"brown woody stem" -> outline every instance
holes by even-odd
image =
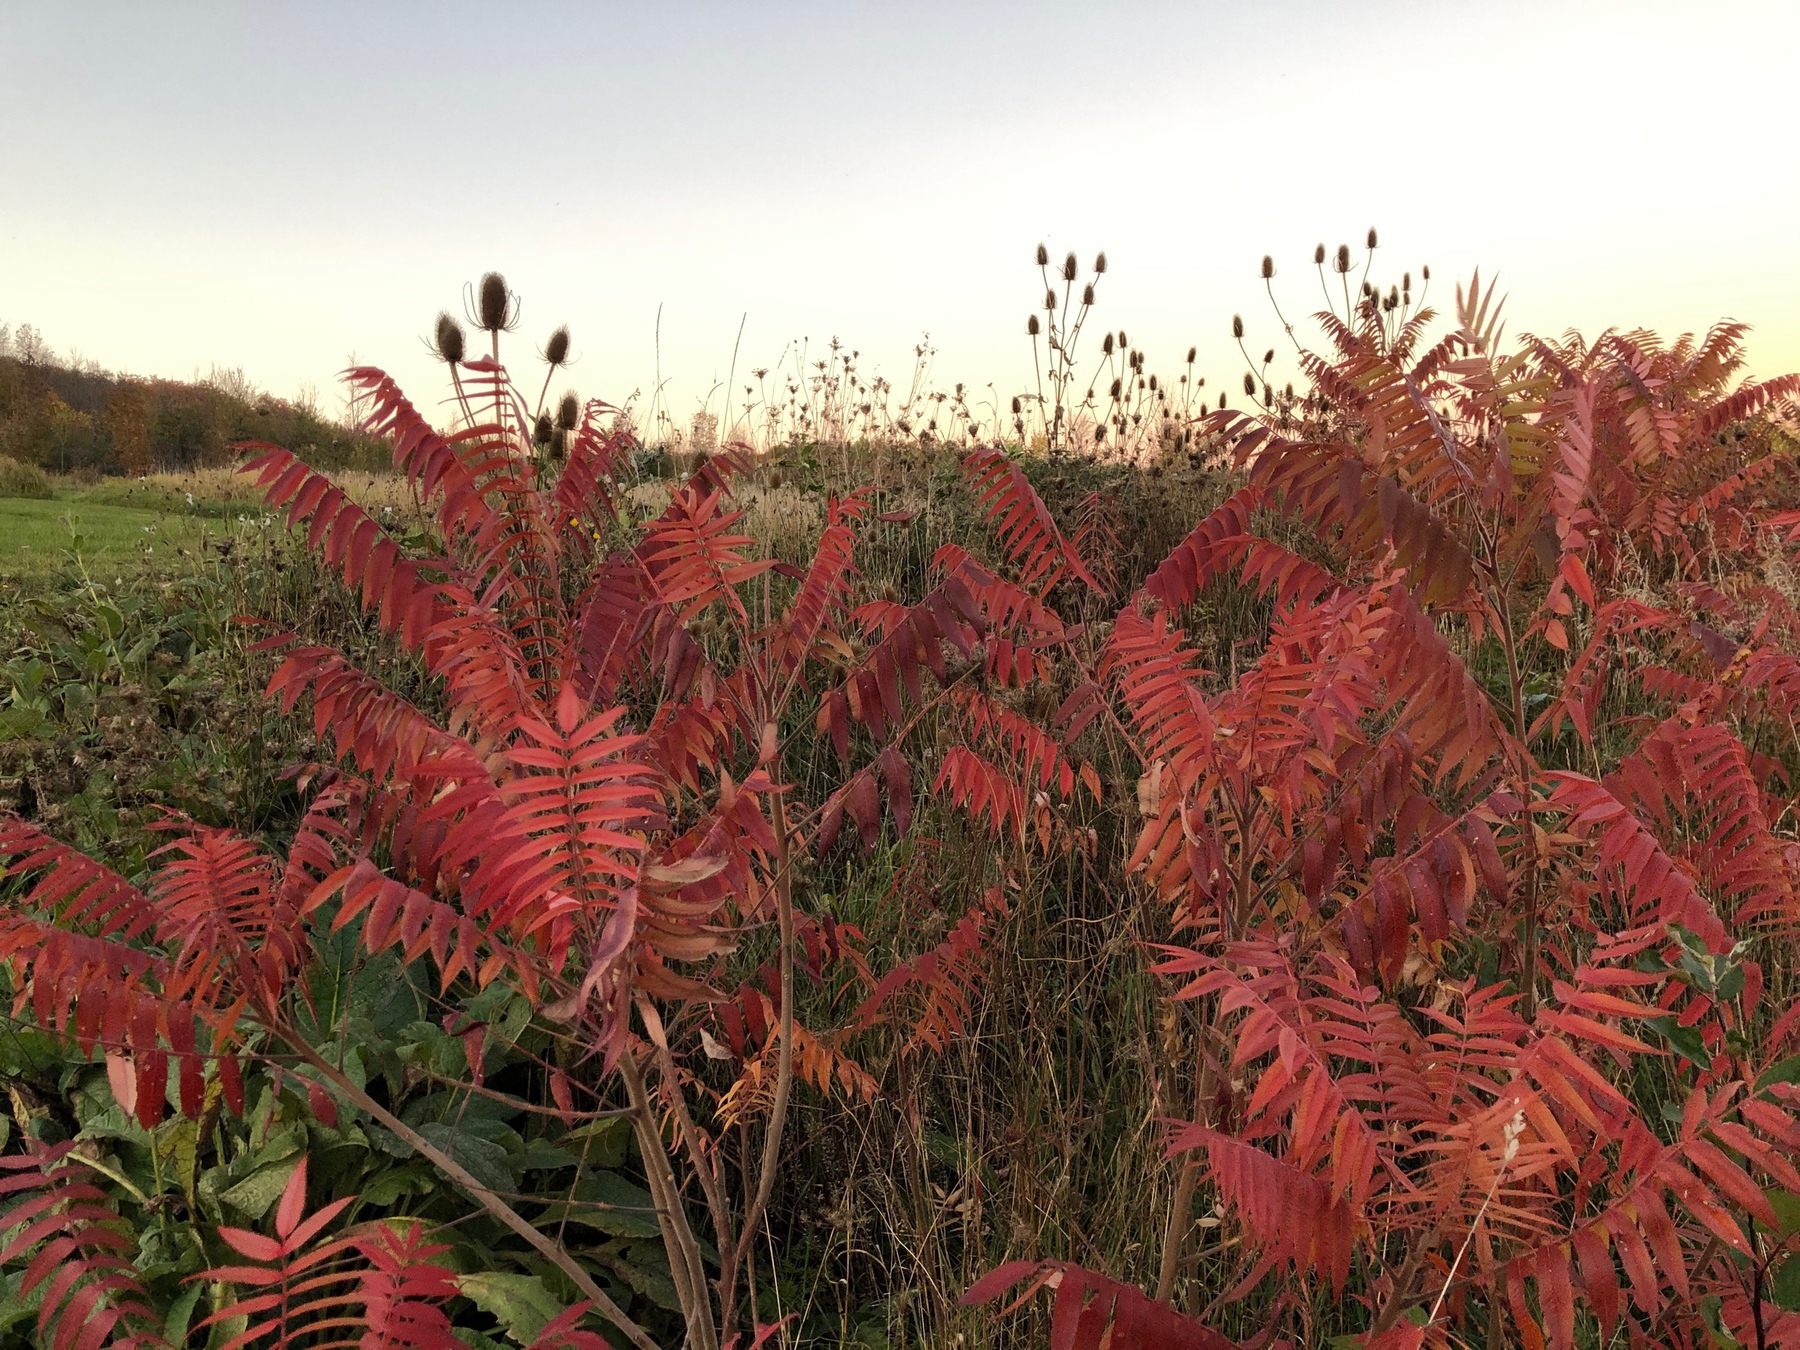
[[[671,1266],[671,1273],[687,1326],[687,1344],[694,1350],[715,1350],[717,1337],[701,1255],[686,1215],[680,1191],[640,1072],[628,1053],[618,1063],[632,1105],[635,1130]]]
[[[794,937],[792,871],[789,862],[790,843],[783,801],[779,793],[771,796],[774,833],[778,843],[777,866],[777,910],[780,938],[779,968],[782,1000],[779,1017],[778,1075],[773,1102],[764,1137],[764,1150],[756,1193],[745,1210],[732,1264],[734,1269],[741,1267],[750,1254],[758,1224],[772,1192],[779,1161],[780,1143],[792,1087],[793,1069],[793,996],[794,978],[793,941]],[[727,1326],[732,1320],[727,1312]]]

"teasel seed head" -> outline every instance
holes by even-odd
[[[1265,405],[1272,405],[1274,400],[1273,392],[1269,384],[1264,383],[1262,390],[1262,400]]]
[[[1109,331],[1104,336],[1102,344],[1102,352],[1104,356],[1109,356],[1113,353],[1115,344],[1113,334]]]
[[[1241,315],[1234,315],[1232,322],[1232,332],[1235,339],[1242,339],[1245,332],[1245,327]]]
[[[556,423],[563,431],[573,431],[580,423],[580,404],[577,396],[572,390],[564,393],[558,407]]]
[[[570,333],[566,324],[558,327],[551,335],[546,345],[544,356],[546,363],[552,367],[561,367],[567,362],[570,344]]]
[[[537,418],[534,429],[534,443],[541,446],[547,445],[550,441],[553,429],[553,424],[549,415],[540,413]]]
[[[1158,388],[1158,382],[1157,378],[1154,374],[1149,377],[1149,387],[1151,391],[1156,391]]]
[[[1272,279],[1275,273],[1275,269],[1272,256],[1266,255],[1262,258],[1261,269],[1261,275],[1262,279],[1267,280]]]
[[[1256,385],[1253,375],[1247,372],[1243,378],[1243,385],[1244,391],[1247,396],[1254,396]]]
[[[1429,265],[1423,265],[1421,271],[1422,280],[1429,282],[1431,275]]]
[[[1048,252],[1045,244],[1041,243],[1037,246],[1036,253],[1036,263],[1040,266],[1046,266],[1048,263]]]
[[[1366,241],[1366,247],[1370,250],[1375,250],[1378,246],[1378,234],[1376,228],[1372,226],[1367,230]]]
[[[1053,290],[1047,290],[1045,298],[1044,307],[1046,311],[1054,311],[1057,303],[1057,298]]]
[[[1335,270],[1339,273],[1347,273],[1350,267],[1350,250],[1348,244],[1341,244],[1338,248],[1335,263]]]
[[[1107,257],[1105,252],[1102,251],[1097,254],[1093,267],[1095,275],[1103,275],[1107,270]]]
[[[1315,265],[1323,265],[1326,255],[1326,246],[1321,242],[1315,247],[1314,259]]]
[[[1123,382],[1122,378],[1115,378],[1112,382],[1110,388],[1109,395],[1114,401],[1121,397],[1123,390]]]
[[[1016,416],[1020,414],[1022,410],[1022,406],[1021,397],[1014,395],[1011,401],[1011,411]]]
[[[1410,271],[1403,273],[1402,288],[1405,292],[1410,292],[1412,279]]]
[[[1118,333],[1118,345],[1122,348],[1129,347],[1128,339],[1125,330],[1120,329]]]
[[[1073,252],[1069,252],[1066,256],[1062,272],[1064,281],[1072,282],[1076,277],[1078,270],[1078,262],[1076,256]]]
[[[511,297],[502,274],[488,271],[481,280],[478,295],[478,314],[481,327],[492,334],[507,329],[510,321]]]
[[[1038,316],[1035,313],[1028,316],[1027,327],[1028,336],[1035,337],[1039,335],[1040,327]]]
[[[1219,399],[1219,410],[1222,411],[1226,409],[1228,405],[1228,400],[1226,392],[1221,392]]]
[[[465,354],[466,342],[463,327],[446,311],[440,313],[436,321],[435,346],[438,357],[450,366],[461,362]]]
[[[1085,285],[1082,297],[1082,305],[1090,307],[1095,303],[1095,289],[1092,283]]]

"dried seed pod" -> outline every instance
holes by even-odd
[[[1127,335],[1124,330],[1120,329],[1118,333],[1118,344],[1122,349],[1129,346]]]
[[[1114,401],[1121,397],[1123,389],[1123,382],[1122,378],[1115,378],[1112,382],[1110,388],[1109,395]]]
[[[1028,315],[1027,328],[1027,332],[1029,336],[1034,337],[1038,336],[1040,331],[1040,324],[1037,314]]]
[[[1149,377],[1149,387],[1151,391],[1156,391],[1158,388],[1158,382],[1157,378],[1154,374]]]
[[[463,327],[447,312],[440,312],[436,322],[435,349],[439,359],[450,365],[458,364],[464,359],[466,343]]]
[[[1037,246],[1036,255],[1036,263],[1040,266],[1046,266],[1048,263],[1048,252],[1045,244],[1041,243]]]
[[[510,321],[511,297],[502,274],[490,271],[481,278],[478,295],[478,314],[480,327],[492,334],[508,329]]]
[[[1088,283],[1084,288],[1082,296],[1082,305],[1091,307],[1095,302],[1095,289],[1092,283]]]
[[[546,345],[544,356],[546,363],[553,367],[561,367],[567,362],[570,344],[570,333],[566,324],[558,327],[551,335]]]
[[[1066,256],[1062,271],[1063,279],[1071,283],[1076,277],[1078,270],[1078,264],[1076,256],[1073,252],[1069,252]]]
[[[1315,265],[1323,265],[1326,255],[1326,246],[1321,242],[1315,247],[1314,259]]]
[[[1022,410],[1022,405],[1021,398],[1015,394],[1011,401],[1011,411],[1015,416],[1020,414]]]
[[[1275,353],[1273,348],[1267,350],[1263,359],[1264,366],[1271,364]]]
[[[1104,356],[1110,356],[1114,350],[1114,339],[1113,334],[1109,331],[1104,336],[1102,344],[1102,352]]]
[[[551,439],[553,428],[552,420],[548,414],[539,414],[535,423],[533,439],[538,446],[547,446]]]
[[[1340,244],[1336,254],[1335,269],[1339,274],[1346,273],[1350,268],[1350,250],[1348,244]]]
[[[1366,241],[1366,247],[1370,250],[1375,250],[1378,246],[1378,236],[1376,228],[1371,226],[1367,232]]]
[[[1044,307],[1047,311],[1054,311],[1057,303],[1057,298],[1054,290],[1047,290],[1045,298]]]
[[[1429,265],[1423,265],[1421,272],[1422,279],[1427,282],[1430,280],[1431,275]]]
[[[1273,278],[1275,272],[1272,256],[1266,255],[1262,258],[1261,269],[1261,279],[1268,280]]]
[[[1254,396],[1256,388],[1256,384],[1254,378],[1250,373],[1246,373],[1243,378],[1243,385],[1244,391],[1247,396]]]
[[[1232,322],[1232,334],[1235,339],[1242,339],[1245,332],[1245,327],[1241,315],[1234,315]]]
[[[1191,345],[1187,352],[1186,363],[1190,366],[1194,364],[1197,356],[1197,347]]]
[[[1097,255],[1093,266],[1093,270],[1096,275],[1101,275],[1105,273],[1107,269],[1107,257],[1104,251],[1100,251]]]
[[[572,391],[567,391],[563,396],[559,404],[556,421],[559,428],[566,431],[573,431],[580,423],[580,405],[576,394]]]

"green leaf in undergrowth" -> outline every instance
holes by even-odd
[[[1708,1295],[1701,1301],[1699,1310],[1711,1343],[1718,1350],[1741,1350],[1741,1344],[1724,1325],[1722,1315],[1722,1298],[1717,1295]]]
[[[1710,1070],[1712,1061],[1697,1027],[1682,1027],[1674,1017],[1647,1018],[1646,1025],[1656,1031],[1677,1055],[1693,1063],[1703,1071]]]
[[[539,1276],[499,1272],[480,1272],[457,1277],[456,1282],[461,1293],[499,1321],[509,1337],[522,1345],[528,1345],[537,1338],[545,1324],[563,1312],[563,1306],[546,1288]]]
[[[387,1168],[368,1180],[359,1190],[359,1198],[364,1205],[376,1208],[389,1207],[405,1196],[429,1194],[442,1184],[434,1167],[421,1160]]]
[[[579,1155],[587,1165],[604,1169],[619,1167],[626,1160],[631,1136],[630,1122],[624,1116],[615,1116],[595,1120],[570,1130],[557,1140],[560,1146]]]
[[[497,1191],[508,1192],[516,1187],[517,1179],[511,1168],[508,1151],[499,1143],[480,1137],[468,1129],[442,1122],[428,1122],[417,1127],[420,1134],[430,1143],[464,1168],[481,1184]]]
[[[251,1220],[259,1220],[280,1197],[300,1161],[297,1155],[260,1169],[220,1194],[219,1199]]]
[[[1760,1094],[1776,1084],[1787,1083],[1800,1083],[1800,1054],[1780,1061],[1760,1075],[1756,1081],[1755,1090]]]
[[[1800,1311],[1800,1255],[1790,1255],[1775,1272],[1769,1284],[1769,1297],[1780,1307],[1788,1311]]]
[[[616,1240],[592,1250],[591,1254],[606,1264],[636,1292],[665,1310],[680,1312],[680,1300],[674,1285],[666,1252],[659,1240],[639,1240],[628,1241]]]
[[[521,1171],[550,1171],[576,1166],[580,1160],[577,1156],[540,1138],[534,1138],[527,1142],[523,1151],[512,1158],[512,1166]]]
[[[565,1195],[547,1205],[535,1222],[540,1229],[565,1223],[588,1227],[610,1235],[624,1237],[646,1237],[661,1236],[653,1200],[648,1192],[610,1171],[584,1172],[570,1195]]]
[[[1773,1231],[1778,1238],[1785,1240],[1800,1232],[1800,1196],[1776,1187],[1765,1188],[1764,1194],[1777,1219],[1777,1223]],[[1758,1222],[1756,1226],[1759,1230],[1770,1231],[1767,1225]]]
[[[175,1299],[164,1319],[164,1334],[170,1344],[178,1346],[185,1344],[188,1329],[192,1321],[195,1309],[204,1291],[204,1283],[196,1282],[187,1287],[184,1292]]]

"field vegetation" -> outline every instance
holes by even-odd
[[[1280,389],[1242,319],[1243,379],[1216,399],[1187,360],[1166,376],[1093,316],[1105,267],[1039,257],[1038,385],[1002,400],[864,381],[852,350],[753,372],[740,403],[687,420],[550,394],[569,342],[552,333],[533,369],[499,276],[433,332],[457,414],[436,428],[379,368],[348,372],[358,446],[380,446],[383,473],[319,441],[241,433],[242,472],[32,478],[1,503],[61,528],[0,590],[0,986],[8,996],[0,1046],[0,1345],[861,1346],[1772,1346],[1800,1343],[1800,1012],[1795,1012],[1800,520],[1792,421],[1800,379],[1745,380],[1739,324],[1666,343],[1647,333],[1507,339],[1495,293],[1473,278],[1440,316],[1410,274],[1380,282],[1370,247],[1314,257],[1330,309],[1277,332],[1301,374]]]

